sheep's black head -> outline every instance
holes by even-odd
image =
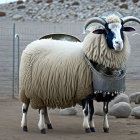
[[[110,17],[105,20],[101,18],[96,17],[89,20],[88,21],[85,26],[86,27],[90,24],[96,22],[102,24],[104,27],[104,29],[98,29],[93,31],[94,34],[105,34],[106,39],[108,46],[110,49],[114,49],[116,51],[121,51],[123,48],[123,31],[127,31],[127,32],[131,31],[135,31],[135,29],[131,27],[124,27],[124,24],[129,21],[135,21],[139,23],[140,23],[140,20],[138,18],[134,17],[125,17],[121,19],[115,15],[111,15]]]

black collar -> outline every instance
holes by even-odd
[[[88,58],[85,54],[85,59],[89,66],[90,66],[91,70],[93,69],[97,69],[95,70],[106,75],[111,76],[123,74],[121,73],[122,71],[122,67],[121,67],[117,69],[110,68],[108,67],[103,66],[105,65],[99,64],[98,63],[88,59]]]

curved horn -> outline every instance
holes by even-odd
[[[87,28],[91,23],[99,23],[103,25],[104,27],[106,23],[106,21],[105,20],[99,17],[94,17],[92,18],[91,18],[85,22],[84,29],[85,32]]]
[[[121,18],[123,22],[123,24],[124,24],[129,21],[135,21],[139,23],[140,25],[140,19],[132,16],[129,16]]]

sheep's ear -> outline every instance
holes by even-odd
[[[135,28],[131,27],[124,27],[123,31],[129,32],[134,31],[135,31]]]
[[[105,30],[103,29],[99,29],[95,30],[91,33],[98,34],[104,34],[105,32]]]

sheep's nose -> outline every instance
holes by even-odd
[[[122,43],[119,41],[115,41],[116,44],[120,45]]]
[[[122,50],[123,48],[123,42],[118,40],[115,40],[115,45],[114,43],[115,50]]]
[[[116,45],[120,46],[122,49],[123,45],[123,42],[121,41],[116,41],[118,40],[115,41]]]

